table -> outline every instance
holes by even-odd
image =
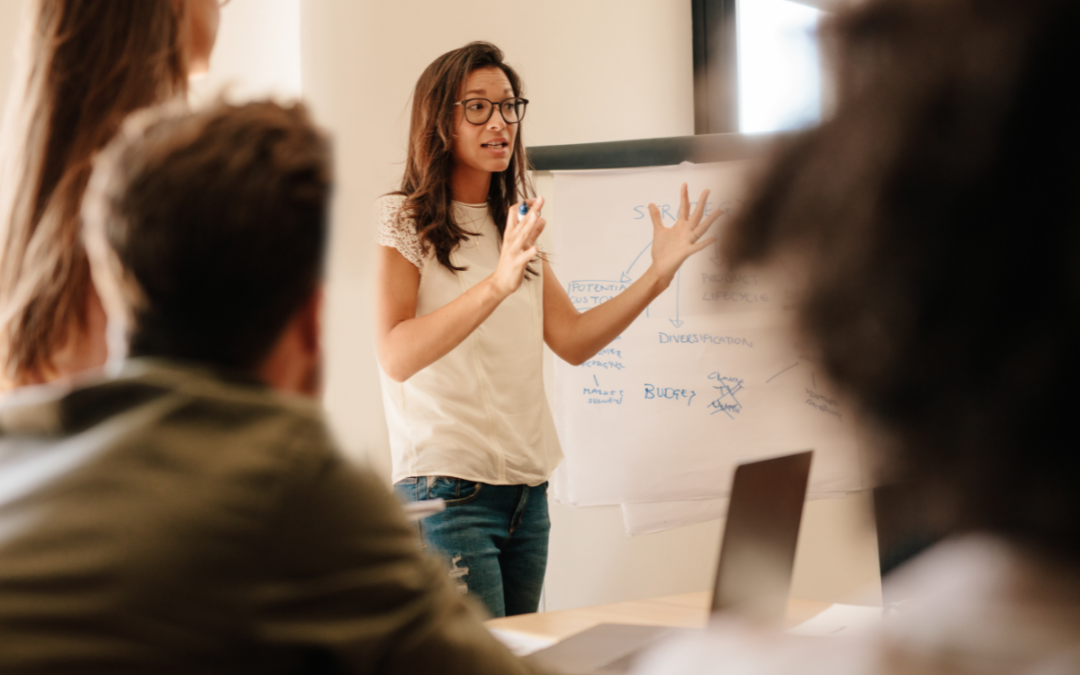
[[[490,628],[513,632],[535,638],[558,641],[602,623],[612,623],[699,628],[704,628],[708,620],[711,592],[704,591],[693,593],[549,612],[520,615],[488,620],[485,624]],[[788,628],[810,619],[829,607],[831,603],[806,600],[790,599],[783,627]]]

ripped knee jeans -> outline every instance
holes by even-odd
[[[394,485],[394,492],[405,502],[441,498],[448,504],[445,511],[419,521],[422,540],[445,559],[451,579],[460,593],[471,595],[483,603],[494,618],[537,611],[546,566],[550,525],[547,497],[547,483],[532,487],[525,485],[493,485],[444,476],[421,476],[402,480]]]

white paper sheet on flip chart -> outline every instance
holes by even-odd
[[[579,505],[610,505],[726,498],[736,462],[811,448],[816,450],[811,477],[812,493],[845,492],[861,488],[852,411],[827,388],[812,357],[799,351],[789,328],[791,295],[758,273],[731,274],[721,267],[718,248],[710,248],[690,258],[671,284],[625,332],[587,363],[575,367],[556,359],[554,384],[555,418],[566,458],[555,475],[554,492],[559,501]],[[563,172],[555,174],[557,249],[551,259],[554,272],[578,309],[589,309],[621,291],[644,273],[651,261],[652,225],[646,205],[656,202],[667,227],[677,218],[680,185],[687,181],[693,203],[704,188],[712,189],[705,211],[724,210],[711,234],[717,233],[741,207],[748,166],[740,161],[718,164],[615,171]]]

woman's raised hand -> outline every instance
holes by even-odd
[[[671,282],[679,268],[689,256],[707,247],[716,241],[716,237],[701,239],[718,217],[724,213],[721,209],[702,219],[710,191],[705,190],[701,195],[693,212],[691,214],[687,183],[681,186],[681,200],[679,214],[675,224],[670,228],[664,226],[659,208],[654,204],[649,204],[649,210],[654,226],[654,235],[652,249],[653,266],[661,281],[666,286]]]
[[[525,201],[530,208],[525,217],[519,220],[518,213],[520,204],[516,204],[511,208],[503,235],[499,261],[491,277],[493,285],[500,299],[507,297],[518,289],[523,280],[527,264],[538,255],[536,241],[547,223],[540,215],[544,201],[542,197]]]

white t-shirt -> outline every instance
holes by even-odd
[[[538,275],[527,279],[473,333],[447,355],[400,384],[381,373],[382,390],[392,450],[394,482],[413,476],[440,475],[499,485],[527,484],[535,486],[547,480],[562,457],[543,385],[543,282],[541,265],[532,264]],[[395,248],[420,270],[416,315],[422,317],[448,304],[495,271],[499,256],[500,237],[486,205],[454,204],[454,219],[464,230],[477,233],[451,251],[451,263],[467,269],[455,273],[439,263],[431,247],[421,247],[414,223],[400,212],[404,196],[384,196],[377,202],[378,243]]]

